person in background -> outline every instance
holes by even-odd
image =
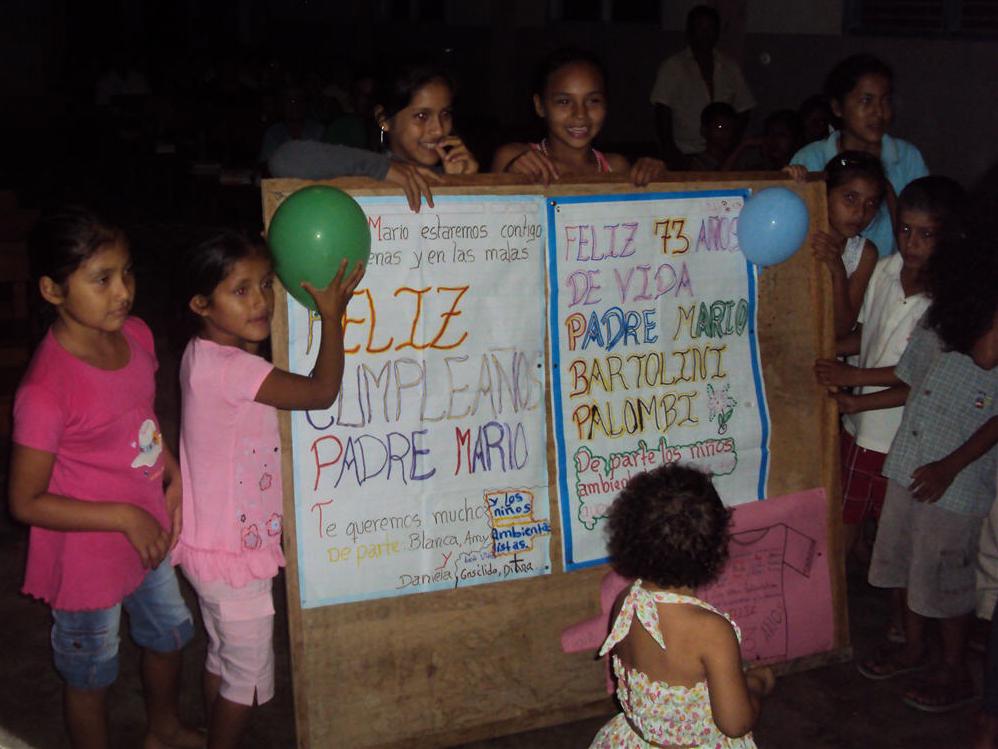
[[[738,117],[734,109],[726,103],[716,102],[706,106],[701,114],[701,134],[704,140],[705,146],[703,151],[689,155],[687,159],[687,169],[691,171],[720,171],[734,152],[737,141]]]
[[[710,103],[719,102],[731,105],[739,117],[737,141],[745,129],[750,111],[756,104],[738,63],[715,48],[720,35],[721,19],[716,9],[705,5],[698,5],[689,11],[686,22],[687,48],[661,63],[649,98],[654,108],[656,131],[662,156],[671,170],[683,169],[688,155],[703,152],[706,145],[700,129],[702,110]]]
[[[799,115],[794,110],[784,109],[772,113],[765,118],[762,136],[751,138],[744,138],[727,159],[723,168],[729,171],[775,171],[783,169],[789,163],[790,159],[803,143],[802,127]]]
[[[258,160],[261,165],[266,166],[270,159],[281,145],[289,141],[312,141],[321,140],[324,130],[321,123],[306,116],[307,109],[304,100],[304,90],[297,88],[289,88],[284,91],[282,98],[282,118],[268,127],[264,134]]]
[[[910,182],[929,173],[920,152],[914,145],[888,134],[893,118],[893,72],[887,64],[873,55],[859,54],[842,60],[830,72],[824,85],[835,116],[841,121],[841,128],[821,140],[806,145],[793,156],[790,164],[802,167],[794,176],[801,179],[806,171],[818,172],[839,152],[848,150],[865,151],[881,159],[889,182],[887,197],[874,220],[864,232],[865,236],[873,241],[882,257],[895,252],[896,195]]]
[[[822,94],[815,94],[804,100],[799,107],[797,112],[802,125],[802,141],[801,146],[827,138],[832,129],[834,117],[831,107],[826,96]]]

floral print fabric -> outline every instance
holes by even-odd
[[[713,722],[706,680],[691,687],[675,686],[653,680],[637,669],[627,669],[615,654],[612,659],[617,682],[617,698],[624,711],[603,726],[591,745],[591,749],[643,749],[665,744],[689,745],[704,749],[756,749],[751,733],[739,738],[726,737]],[[641,580],[636,580],[623,604],[612,629],[600,651],[602,657],[628,635],[634,616],[663,649],[667,649],[659,627],[658,604],[689,604],[699,606],[730,619],[727,615],[695,597],[679,595],[662,591],[649,591],[642,587]],[[740,634],[737,625],[731,623],[740,642]]]

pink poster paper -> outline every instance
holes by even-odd
[[[834,642],[834,621],[827,556],[827,502],[824,488],[817,488],[762,501],[738,505],[733,510],[729,560],[716,583],[698,590],[698,596],[731,615],[742,631],[742,656],[746,661],[769,662],[788,660],[831,650]],[[562,632],[561,645],[564,653],[598,649],[608,633],[610,609],[615,598],[631,582],[611,571],[604,577],[601,587],[601,615],[568,627]]]

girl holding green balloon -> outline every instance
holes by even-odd
[[[277,409],[328,409],[339,393],[344,363],[342,320],[348,303],[364,272],[360,262],[350,272],[346,258],[326,288],[318,289],[307,281],[300,282],[321,315],[321,340],[312,376],[297,375],[275,367],[258,353],[269,334],[274,302],[274,273],[269,252],[261,240],[228,230],[195,247],[187,256],[183,277],[188,305],[200,328],[188,344],[181,363],[182,411],[180,454],[183,488],[183,527],[173,557],[196,590],[209,641],[204,674],[205,700],[209,710],[208,747],[237,747],[254,705],[269,701],[274,693],[272,580],[284,562],[281,546],[283,502]]]

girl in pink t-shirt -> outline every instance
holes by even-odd
[[[180,533],[180,478],[177,463],[163,443],[153,408],[157,362],[151,332],[142,321],[129,316],[136,290],[128,243],[122,232],[83,208],[70,208],[43,217],[34,230],[30,242],[32,271],[43,299],[54,310],[55,319],[35,353],[16,394],[9,499],[12,515],[31,527],[24,592],[46,601],[52,608],[54,664],[65,682],[64,716],[73,746],[108,746],[106,694],[118,673],[118,633],[122,606],[128,611],[132,638],[143,648],[143,677],[149,721],[145,746],[203,746],[204,736],[181,725],[177,709],[181,649],[192,637],[192,622],[170,564],[160,564]]]
[[[283,515],[280,442],[276,410],[329,408],[339,392],[344,364],[342,317],[364,270],[360,263],[348,274],[346,260],[325,290],[302,284],[315,301],[321,320],[321,339],[312,377],[296,375],[273,366],[259,352],[269,336],[274,300],[272,261],[265,245],[256,239],[227,230],[209,239],[188,252],[183,275],[189,308],[198,321],[198,332],[187,345],[181,365],[182,408],[180,454],[183,479],[184,528],[173,558],[196,589],[209,640],[204,676],[205,698],[209,715],[208,747],[236,747],[254,705],[268,701],[274,693],[272,580],[285,561],[280,547]]]

